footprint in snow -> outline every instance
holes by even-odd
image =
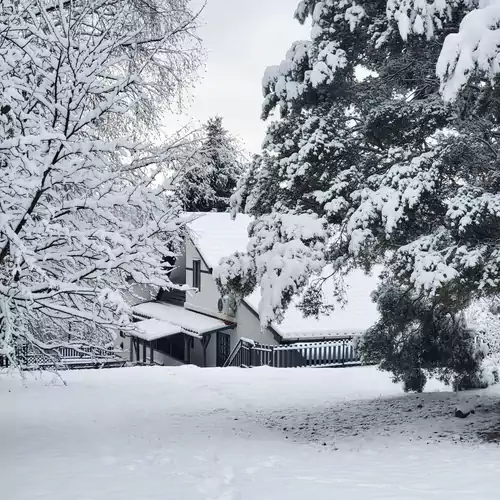
[[[257,466],[247,468],[243,471],[247,474],[254,474],[258,472],[261,468],[267,468],[274,467],[280,461],[278,457],[272,456],[267,460],[261,463]]]
[[[197,489],[201,494],[206,495],[205,500],[235,500],[235,490],[230,486],[234,479],[234,472],[232,466],[228,466],[223,469],[222,474],[216,470],[213,476],[205,477],[201,482]]]

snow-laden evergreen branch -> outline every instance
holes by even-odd
[[[482,357],[474,353],[471,331],[463,318],[466,308],[485,298],[495,298],[500,292],[499,117],[497,19],[497,1],[440,0],[432,1],[394,0],[378,3],[362,0],[302,0],[295,14],[300,22],[311,21],[311,40],[295,42],[279,65],[266,69],[263,80],[263,117],[268,118],[278,109],[281,118],[269,123],[262,153],[254,158],[249,172],[242,180],[230,203],[235,213],[239,208],[274,226],[267,234],[276,237],[276,247],[259,237],[245,255],[237,255],[222,263],[219,281],[243,296],[260,284],[267,302],[266,319],[280,318],[292,294],[303,294],[303,284],[318,273],[317,262],[330,265],[335,278],[358,266],[368,271],[384,266],[381,292],[375,296],[382,318],[373,334],[372,361],[379,362],[394,352],[394,341],[405,331],[410,363],[397,354],[387,366],[396,373],[399,369],[419,386],[423,370],[450,369],[457,374],[464,367],[471,377]],[[287,243],[309,248],[293,258],[299,263],[283,265],[283,241],[276,235],[286,215],[325,221],[323,238],[312,245],[299,234]],[[324,299],[312,289],[304,309],[315,313]],[[425,350],[428,340],[438,351]],[[405,303],[412,313],[404,317]]]

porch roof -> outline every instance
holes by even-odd
[[[135,324],[136,329],[132,332],[132,336],[148,341],[151,341],[180,333],[182,333],[182,328],[181,328],[166,321],[162,321],[155,319],[148,319],[146,320],[140,321]]]
[[[134,315],[151,320],[156,320],[158,323],[150,323],[152,329],[158,332],[163,328],[174,333],[168,333],[155,338],[159,338],[177,333],[185,333],[195,337],[202,337],[204,334],[213,332],[230,327],[232,325],[219,319],[208,316],[186,309],[182,306],[178,306],[173,304],[158,302],[146,302],[135,306],[132,308]],[[165,327],[160,327],[159,323],[165,324]],[[173,332],[174,328],[178,331]]]

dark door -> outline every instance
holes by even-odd
[[[218,367],[222,367],[228,358],[230,354],[230,335],[224,332],[217,332],[217,356],[216,363]]]

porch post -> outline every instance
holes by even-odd
[[[139,339],[137,338],[134,339],[134,344],[135,352],[136,362],[140,362],[139,344]]]
[[[205,334],[202,338],[201,340],[203,348],[203,366],[206,367],[207,365],[207,348],[210,342],[211,336],[212,335],[207,335]]]
[[[207,354],[206,349],[207,351],[207,345],[205,341],[205,337],[201,340],[203,348],[203,366],[206,367],[207,365]]]
[[[129,352],[130,358],[130,362],[133,362],[133,358],[134,342],[134,337],[130,337],[129,347],[130,353]]]
[[[190,357],[191,351],[190,340],[190,336],[186,334],[184,334],[184,346],[185,350],[184,357],[184,361],[188,364],[190,364]]]
[[[149,343],[150,349],[150,365],[153,365],[154,363],[154,346],[153,348],[154,341],[150,341]]]
[[[147,361],[146,357],[147,359],[146,350],[146,341],[143,341],[143,362],[145,365]]]

